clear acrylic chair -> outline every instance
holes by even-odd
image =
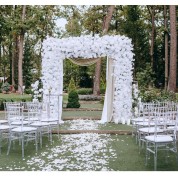
[[[27,107],[28,119],[29,125],[38,129],[38,134],[40,141],[40,145],[42,148],[42,139],[43,135],[47,135],[50,139],[52,137],[51,134],[52,134],[51,132],[51,128],[49,123],[45,122],[41,122],[42,104],[43,103],[37,102],[28,102],[26,103]]]
[[[24,121],[23,112],[23,108],[20,104],[14,103],[6,103],[6,109],[9,126],[10,126],[9,141],[7,153],[8,156],[10,151],[11,146],[11,142],[17,140],[21,143],[22,154],[22,158],[24,158],[24,142],[27,141],[31,141],[31,140],[35,141],[36,153],[38,150],[38,146],[37,133],[37,129],[33,127],[30,127],[26,125],[25,126],[23,122],[26,122]],[[17,123],[19,124],[14,126],[14,122]]]
[[[152,129],[150,128],[154,127],[153,116],[153,111],[156,104],[151,102],[149,103],[143,103],[143,120],[139,122],[136,123],[137,129],[137,137],[139,145],[139,151],[140,153],[141,144],[144,145],[141,143],[144,143],[144,138],[146,134],[149,134],[149,131],[150,133]]]
[[[153,135],[146,136],[145,138],[146,142],[146,160],[145,164],[147,165],[148,159],[148,155],[149,157],[151,152],[154,156],[154,169],[156,172],[157,168],[157,162],[158,150],[163,150],[167,151],[166,153],[168,153],[168,151],[170,151],[174,152],[176,155],[176,160],[177,158],[177,154],[176,137],[176,131],[178,119],[176,116],[176,123],[173,130],[171,131],[174,131],[170,134],[165,133],[161,133],[161,134],[157,132],[157,130],[160,126],[161,124],[164,129],[165,129],[167,121],[167,117],[166,115],[168,114],[167,112],[165,113],[164,114],[166,117],[162,118],[163,112],[161,107],[158,107],[156,112],[155,115],[156,115],[155,120],[155,131]]]
[[[60,127],[59,118],[57,117],[53,117],[52,114],[53,112],[51,108],[53,107],[48,103],[49,102],[45,103],[43,101],[42,117],[41,121],[45,123],[48,123],[50,125],[51,131],[51,133],[54,128],[56,130],[57,128],[58,139],[59,137],[59,125]],[[50,140],[52,143],[52,136],[51,134]]]

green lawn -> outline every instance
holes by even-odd
[[[43,139],[43,148],[39,150],[36,155],[34,144],[29,144],[25,146],[25,158],[26,159],[22,160],[21,155],[21,146],[17,143],[15,144],[15,148],[11,150],[8,156],[6,154],[7,148],[7,144],[4,144],[0,158],[0,169],[4,171],[14,170],[23,171],[40,170],[38,171],[47,170],[51,170],[56,171],[60,170],[65,171],[84,171],[89,170],[98,171],[102,170],[113,171],[154,171],[153,162],[153,156],[151,155],[148,166],[145,166],[145,153],[144,149],[139,155],[138,150],[138,146],[135,142],[135,140],[132,136],[120,135],[113,135],[109,136],[103,135],[99,135],[101,141],[95,142],[89,142],[85,145],[81,140],[83,136],[81,133],[77,135],[60,135],[59,140],[57,136],[53,136],[53,143],[51,146],[47,138]],[[160,152],[158,155],[158,171],[178,171],[178,165],[176,162],[175,156],[171,153],[169,154],[168,163],[165,162],[165,154]],[[94,137],[99,137],[96,135],[94,135],[92,139],[96,139]],[[91,145],[91,149],[87,149],[86,147],[90,147]],[[79,144],[75,144],[74,141],[77,143]],[[108,142],[106,143],[106,139]]]
[[[16,101],[14,100],[21,101],[22,99],[31,100],[32,96],[27,94],[20,95],[20,94],[13,93],[7,94],[0,93],[0,99],[11,100],[13,100]]]
[[[138,149],[139,150],[134,137],[130,135],[121,135],[91,134],[87,133],[85,134],[62,134],[58,137],[54,133],[53,138],[53,144],[51,145],[47,137],[43,137],[43,147],[38,149],[38,153],[36,153],[34,144],[29,142],[25,147],[25,159],[22,161],[21,152],[21,146],[17,141],[13,146],[8,156],[6,155],[7,149],[7,140],[3,140],[2,153],[0,156],[0,170],[5,171],[29,171],[36,170],[43,171],[41,170],[64,171],[89,171],[87,170],[98,171],[104,170],[107,171],[154,171],[154,162],[152,153],[147,166],[145,166],[145,149],[143,149],[139,155]],[[80,121],[78,122],[69,120],[60,125],[60,130],[84,130],[87,128],[93,130],[126,130],[131,131],[133,127],[126,125],[110,123],[101,124],[97,121],[87,120]],[[165,152],[158,152],[158,160],[157,171],[178,171],[178,165],[176,162],[175,155],[171,152],[167,158],[168,162],[165,161]],[[63,110],[62,116],[63,118],[72,117],[101,117],[102,111],[78,111],[80,110],[72,111]],[[92,103],[82,102],[82,108],[93,108],[102,109],[102,104],[95,102]],[[9,98],[18,97],[14,94],[4,95]],[[0,112],[0,119],[4,119],[4,112]],[[25,97],[29,98],[29,95],[22,95]],[[66,95],[63,100],[66,102]]]

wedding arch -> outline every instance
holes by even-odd
[[[58,117],[61,122],[62,106],[63,80],[63,60],[68,59],[74,60],[79,59],[85,61],[89,63],[94,61],[91,59],[96,59],[100,57],[107,57],[107,73],[106,77],[107,81],[107,85],[104,104],[101,120],[101,123],[110,122],[112,121],[116,123],[129,124],[132,114],[132,83],[133,79],[132,75],[133,65],[133,52],[132,54],[133,47],[130,39],[124,36],[114,35],[116,36],[94,36],[86,35],[86,36],[63,38],[61,39],[49,37],[43,42],[42,67],[42,75],[41,80],[43,84],[43,100],[50,103],[52,109],[50,117]]]

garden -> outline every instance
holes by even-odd
[[[71,171],[98,171],[102,172],[137,171],[178,171],[177,132],[178,128],[177,61],[177,21],[178,7],[174,5],[71,5],[12,5],[1,5],[0,10],[1,14],[0,23],[1,30],[0,39],[0,171],[54,171],[64,172]],[[65,20],[65,27],[61,27],[61,20]]]
[[[33,144],[29,143],[25,146],[25,156],[22,160],[21,153],[21,145],[16,141],[13,148],[8,156],[6,155],[8,143],[7,140],[3,140],[3,144],[1,152],[0,167],[1,171],[153,171],[153,156],[150,157],[149,164],[145,167],[145,148],[143,148],[139,154],[139,148],[135,138],[132,134],[132,125],[128,125],[109,123],[102,124],[99,122],[102,112],[103,103],[100,101],[93,101],[79,100],[81,105],[79,109],[73,108],[70,109],[66,107],[68,100],[68,95],[66,94],[63,98],[63,111],[62,116],[64,123],[60,125],[60,136],[58,136],[54,130],[52,143],[51,145],[47,137],[43,137],[43,146],[36,152]],[[158,171],[178,171],[176,159],[174,154],[170,153],[166,163],[163,151],[159,153],[158,166]],[[4,94],[0,95],[8,101],[9,97],[14,99],[14,101],[24,99],[30,100],[31,99],[29,95],[20,96],[22,95]],[[0,111],[0,119],[5,119],[4,111]]]

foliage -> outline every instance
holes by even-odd
[[[93,85],[93,80],[91,75],[90,77],[88,70],[89,72],[89,67],[91,66],[86,67],[88,66],[79,66],[79,87],[87,88],[91,88]]]
[[[1,87],[2,91],[9,92],[10,90],[10,84],[7,82],[5,82]]]
[[[33,60],[32,60],[34,56],[33,57],[33,52],[31,46],[30,39],[28,36],[27,39],[25,43],[24,54],[23,70],[23,82],[24,84],[26,89],[27,89],[31,88],[31,84],[33,80]]]
[[[30,89],[25,89],[24,93],[27,94],[33,94],[33,91]]]
[[[155,79],[154,74],[150,65],[151,64],[146,63],[145,67],[146,65],[145,69],[141,69],[140,72],[137,72],[136,76],[138,83],[139,89],[144,88],[148,88],[149,86],[153,86],[154,84]]]
[[[64,63],[64,78],[63,76],[64,80],[64,89],[67,89],[68,91],[68,88],[71,78],[73,78],[77,86],[79,79],[79,66],[69,61],[71,60],[65,60]]]
[[[66,107],[69,108],[79,108],[80,107],[79,98],[78,94],[76,90],[71,90],[68,97],[68,102]]]
[[[4,102],[6,102],[6,100],[1,98],[0,99],[0,110],[4,110]]]
[[[150,88],[146,90],[141,90],[139,94],[141,98],[142,102],[147,102],[160,101],[158,102],[167,101],[176,101],[176,97],[175,93],[159,89],[155,88]]]
[[[80,100],[91,101],[98,101],[102,100],[103,97],[102,96],[90,95],[80,95],[79,98]]]
[[[74,90],[76,90],[75,82],[73,78],[73,76],[70,80],[68,88],[68,93],[69,93]]]
[[[91,88],[81,88],[77,90],[78,94],[81,95],[89,95],[93,93],[93,89]]]

